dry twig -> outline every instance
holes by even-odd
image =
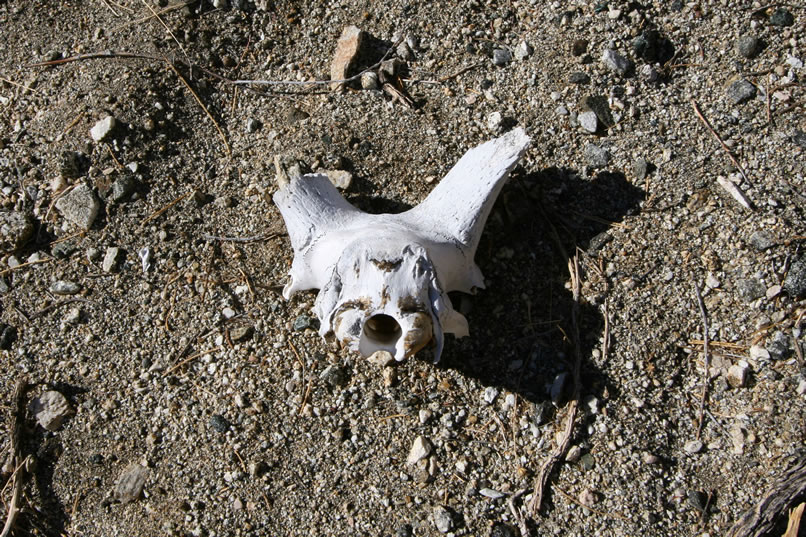
[[[700,399],[698,421],[696,439],[700,439],[704,418],[705,406],[707,397],[707,393],[709,381],[710,358],[709,347],[709,329],[707,315],[699,286],[695,281],[694,286],[703,325],[703,344],[704,370],[703,385]]]
[[[23,457],[22,446],[22,437],[25,418],[25,397],[29,384],[27,378],[23,377],[17,381],[14,393],[14,405],[11,410],[10,421],[12,425],[12,434],[10,442],[11,462],[15,470],[10,479],[13,484],[12,498],[8,505],[6,521],[0,537],[9,537],[20,511],[19,503],[21,498],[25,473],[27,458]]]
[[[722,139],[710,123],[705,117],[701,111],[696,101],[692,99],[691,102],[693,108],[696,115],[716,139],[727,154],[734,165],[748,184],[752,184],[744,170],[729,148]],[[735,198],[735,195],[732,191],[731,193]],[[745,203],[750,204],[746,200]]]
[[[163,207],[153,213],[147,217],[142,221],[140,225],[142,226],[154,219],[160,216],[174,206],[192,194],[190,191],[186,193],[179,196],[173,200]]]
[[[141,0],[143,4],[147,7],[152,14],[160,23],[176,44],[185,56],[188,66],[192,65],[186,50],[184,48],[171,30],[154,9],[146,0]]]
[[[214,125],[218,133],[224,144],[228,158],[232,155],[231,150],[225,135],[217,122],[201,100],[197,93],[196,93],[174,65],[166,59],[165,61],[192,95],[196,101]]]
[[[578,322],[581,287],[579,272],[579,261],[578,254],[568,261],[573,296],[572,311],[572,340],[574,345],[573,394],[568,406],[565,425],[562,435],[557,441],[553,450],[541,466],[534,488],[530,509],[532,516],[536,516],[540,510],[548,479],[555,466],[564,458],[569,448],[572,435],[579,402],[581,388],[580,384],[581,354],[581,345]]]

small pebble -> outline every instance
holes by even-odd
[[[587,52],[587,48],[589,43],[587,39],[577,39],[573,41],[571,49],[572,55],[577,57],[581,56]]]
[[[752,234],[749,239],[749,243],[756,249],[760,251],[766,250],[776,245],[775,237],[769,232],[765,230],[759,230]]]
[[[635,176],[637,180],[641,180],[645,179],[648,173],[649,163],[643,158],[638,157],[633,163],[633,171]]]
[[[380,88],[378,73],[371,71],[369,71],[362,74],[361,79],[361,85],[363,89],[368,90],[376,90]]]
[[[735,364],[730,366],[727,372],[727,380],[729,384],[735,388],[743,387],[745,385],[747,377],[747,367],[739,364]]]
[[[32,236],[34,229],[33,222],[30,216],[26,213],[15,211],[2,211],[0,214],[0,247],[3,251],[10,250],[14,250],[20,247]]]
[[[589,143],[585,146],[584,153],[588,165],[594,168],[602,168],[608,165],[610,158],[609,152],[605,149],[597,145]]]
[[[753,99],[757,93],[756,87],[750,82],[745,79],[741,79],[731,83],[726,92],[726,95],[728,99],[732,104],[737,105]]]
[[[112,116],[108,116],[99,121],[91,128],[90,133],[93,140],[97,142],[104,140],[109,133],[116,127],[117,123],[116,119]]]
[[[806,255],[801,255],[798,259],[793,262],[790,267],[782,287],[785,292],[792,297],[802,297],[806,296]]]
[[[514,55],[516,60],[520,61],[524,60],[532,54],[533,50],[531,46],[527,43],[525,41],[521,41],[515,50]]]
[[[686,442],[684,449],[687,453],[692,454],[699,453],[703,448],[703,442],[699,440],[695,439]]]
[[[386,367],[392,365],[395,361],[394,357],[391,353],[387,351],[380,350],[373,353],[368,359],[369,362],[374,364],[380,367]]]
[[[433,450],[433,447],[430,441],[426,438],[422,436],[418,436],[414,441],[407,458],[407,465],[413,465],[417,463],[421,460],[429,456]]]
[[[782,331],[776,331],[766,344],[766,349],[768,352],[771,359],[776,361],[788,359],[794,351],[790,337]]]
[[[688,505],[701,512],[705,510],[706,504],[708,500],[707,495],[703,492],[694,490],[688,491],[687,500]]]
[[[67,399],[59,391],[47,391],[38,397],[33,399],[30,405],[30,411],[36,418],[38,423],[45,429],[49,431],[54,431],[58,430],[66,419],[74,414],[74,411]]]
[[[117,269],[121,252],[121,249],[117,247],[109,247],[106,251],[102,264],[102,270],[108,273],[116,271]]]
[[[770,354],[767,349],[759,345],[755,345],[750,348],[749,353],[751,359],[756,360],[770,360]]]
[[[574,72],[569,75],[568,81],[573,84],[581,85],[586,84],[590,82],[590,76],[583,72]]]
[[[586,507],[591,507],[596,503],[597,499],[596,494],[592,491],[588,489],[584,489],[584,490],[580,492],[578,499],[579,503]]]
[[[342,190],[346,190],[350,187],[353,177],[351,172],[343,170],[327,170],[323,172],[328,178],[333,185]]]
[[[793,26],[795,22],[794,17],[791,12],[786,9],[782,7],[778,7],[772,14],[769,19],[771,25],[780,27]]]
[[[761,282],[755,279],[745,279],[743,280],[739,280],[736,285],[736,289],[740,297],[747,303],[751,302],[766,295],[766,286]]]
[[[214,414],[209,421],[209,425],[217,432],[222,434],[227,432],[230,428],[230,424],[228,420],[223,416],[219,414]]]
[[[619,53],[612,49],[606,49],[602,55],[602,61],[607,68],[620,75],[625,75],[632,65],[632,62]]]
[[[506,494],[496,490],[488,488],[483,488],[479,490],[479,494],[483,496],[494,500],[502,498],[506,496]]]
[[[90,229],[100,210],[101,206],[100,202],[91,188],[87,185],[83,183],[78,186],[57,200],[55,206],[67,220],[78,227],[86,230]]]
[[[495,49],[493,52],[493,56],[492,60],[493,64],[497,66],[502,67],[508,64],[512,59],[512,53],[507,49]]]
[[[63,280],[57,280],[52,283],[50,287],[51,292],[57,295],[74,295],[78,293],[81,289],[81,285],[74,282]]]
[[[488,117],[487,122],[488,129],[494,132],[499,130],[502,127],[503,117],[501,113],[496,111],[491,113]]]
[[[595,112],[589,110],[579,114],[577,117],[577,120],[580,126],[586,131],[590,133],[595,133],[598,129],[598,120]]]
[[[749,59],[755,57],[759,50],[760,43],[757,37],[751,35],[743,34],[736,40],[736,48],[738,53],[742,56]]]
[[[133,463],[126,467],[119,477],[115,485],[113,496],[122,503],[129,503],[136,500],[140,497],[149,473],[148,469],[137,463]]]
[[[494,387],[490,386],[485,388],[482,399],[488,404],[492,404],[498,395],[500,391]]]
[[[262,123],[258,120],[253,118],[248,118],[246,124],[246,129],[248,133],[253,133],[257,131],[262,127]]]
[[[442,506],[436,506],[433,511],[433,521],[436,528],[440,533],[447,533],[453,529],[454,525],[453,519],[450,511],[446,508]]]
[[[644,451],[641,455],[642,462],[645,464],[650,465],[658,464],[660,461],[659,457],[649,452]]]

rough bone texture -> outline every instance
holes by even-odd
[[[284,183],[273,197],[286,223],[295,256],[284,295],[287,299],[298,290],[320,289],[314,308],[321,322],[322,336],[335,335],[343,344],[365,356],[379,350],[389,351],[399,362],[431,342],[434,346],[435,361],[439,359],[445,332],[460,338],[468,334],[467,320],[452,307],[447,293],[451,291],[471,292],[484,287],[482,274],[473,260],[485,222],[508,175],[528,146],[530,139],[522,129],[515,130],[468,151],[421,204],[403,213],[372,215],[360,211],[348,203],[324,175],[304,175]]]

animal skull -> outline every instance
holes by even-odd
[[[280,181],[280,189],[272,196],[284,219],[294,251],[294,259],[283,295],[286,299],[299,290],[319,289],[314,311],[321,321],[320,333],[324,338],[332,335],[349,348],[366,356],[380,350],[389,352],[400,362],[430,343],[434,345],[435,362],[440,358],[445,332],[460,337],[468,335],[468,325],[464,316],[454,310],[447,293],[451,291],[471,292],[484,287],[482,274],[473,260],[485,222],[509,172],[522,156],[531,139],[519,128],[468,151],[421,204],[401,214],[369,214],[356,209],[343,198],[325,175],[311,174]]]

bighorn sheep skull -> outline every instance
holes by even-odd
[[[367,214],[350,205],[323,174],[310,174],[283,181],[273,198],[284,219],[294,251],[294,259],[283,294],[286,299],[299,290],[319,289],[314,310],[321,322],[320,333],[324,338],[333,335],[352,350],[368,356],[379,350],[388,351],[400,362],[430,343],[434,346],[435,362],[439,359],[443,346],[443,333],[452,333],[457,337],[468,336],[468,325],[464,316],[454,310],[447,293],[451,291],[471,292],[484,286],[482,274],[473,260],[485,222],[509,172],[522,156],[531,140],[520,127],[468,151],[421,204],[401,214]]]

